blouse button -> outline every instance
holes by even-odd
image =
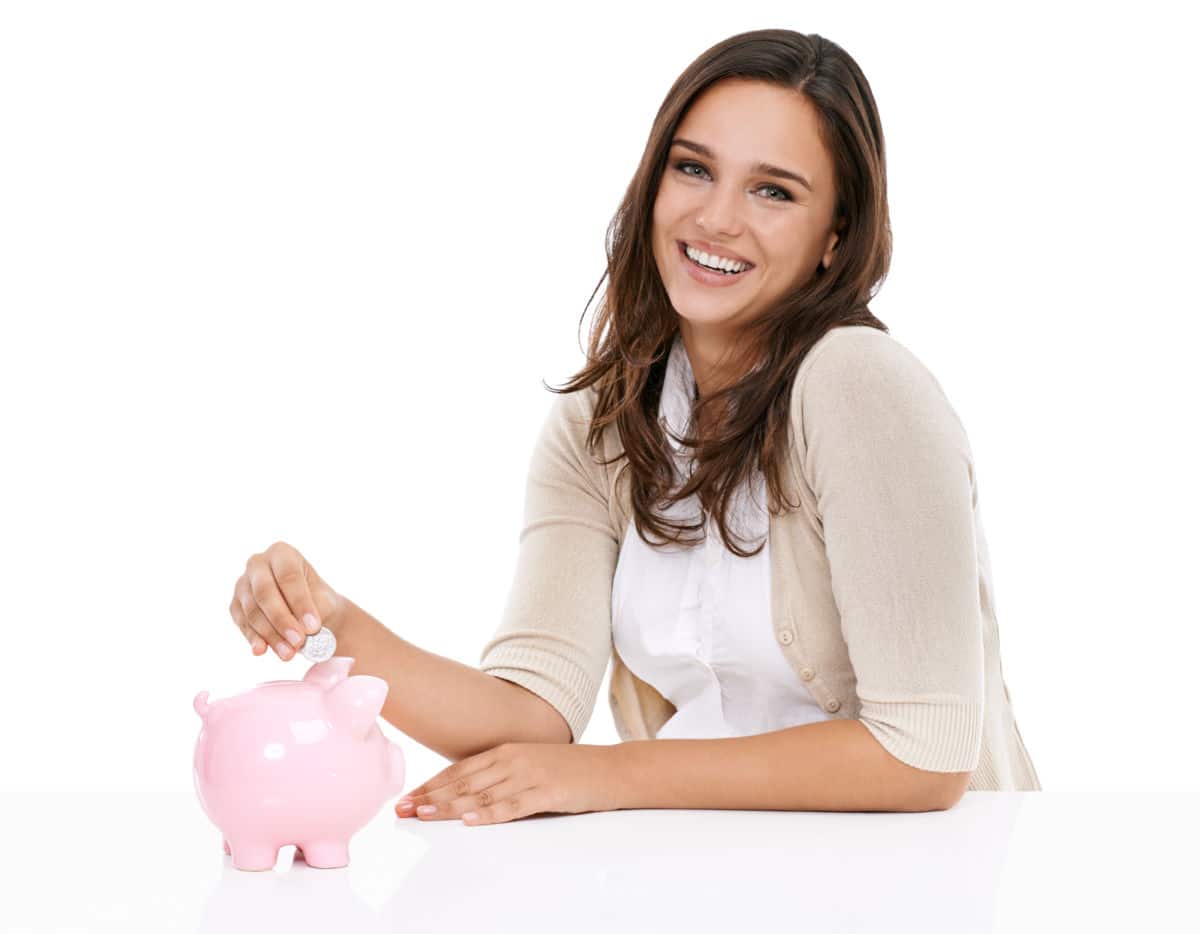
[[[801,676],[803,680],[807,681],[811,681],[814,677],[814,671],[810,668],[805,668],[801,670]]]
[[[839,700],[835,699],[831,699],[825,703],[826,711],[833,712],[838,710],[841,705]]]
[[[793,640],[793,634],[788,630],[778,630],[777,636],[780,643],[784,645],[790,645]]]

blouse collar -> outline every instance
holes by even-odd
[[[695,397],[696,389],[693,372],[681,333],[677,331],[669,353],[659,409],[659,422],[667,431],[668,441],[675,452],[681,453],[686,449],[671,435],[678,436],[686,434],[690,425],[692,401]]]

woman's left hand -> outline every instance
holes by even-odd
[[[470,825],[500,823],[544,812],[577,813],[618,808],[612,746],[550,743],[505,743],[479,754],[460,760],[409,792],[396,806],[397,816],[439,820],[463,818]],[[431,813],[420,812],[417,808],[431,804],[437,809]]]

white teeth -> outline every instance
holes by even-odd
[[[695,249],[685,243],[685,252],[690,258],[703,265],[728,272],[739,272],[749,268],[749,264],[711,255]]]

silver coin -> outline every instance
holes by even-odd
[[[322,662],[334,656],[336,649],[336,639],[333,633],[327,628],[322,626],[318,633],[307,637],[301,649],[302,654],[308,659],[315,662]]]

